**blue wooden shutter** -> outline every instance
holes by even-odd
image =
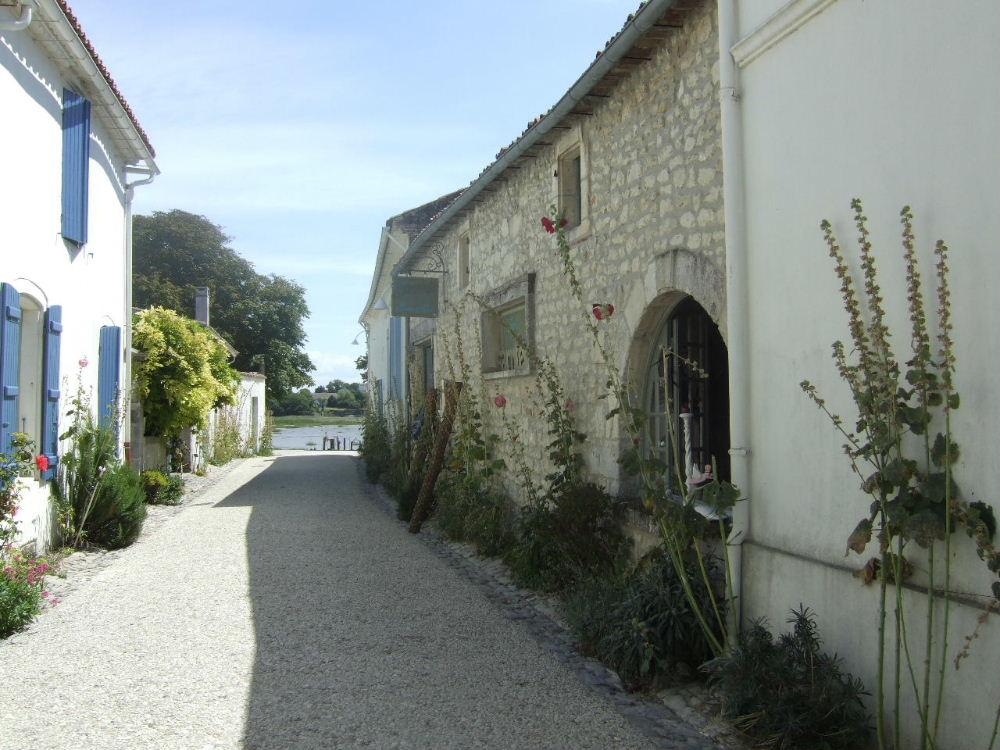
[[[390,381],[389,396],[390,400],[402,400],[402,327],[403,319],[399,317],[390,317],[389,368]]]
[[[17,290],[9,283],[2,285],[2,322],[0,322],[0,393],[3,399],[0,403],[0,453],[10,454],[11,450],[11,434],[18,430],[19,405],[20,343],[21,319],[20,296]]]
[[[55,477],[58,462],[60,385],[60,357],[62,325],[62,306],[54,305],[48,308],[45,317],[43,365],[42,381],[44,385],[42,409],[42,419],[39,452],[47,456],[49,463],[49,469],[42,473],[42,479],[49,480]]]
[[[63,154],[62,177],[62,236],[80,246],[87,241],[88,214],[89,156],[90,140],[91,106],[89,101],[69,89],[63,89]]]
[[[98,387],[99,426],[115,428],[117,424],[118,395],[120,386],[120,369],[121,361],[120,350],[121,328],[117,326],[105,326],[100,329]]]

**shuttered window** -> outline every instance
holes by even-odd
[[[57,305],[51,305],[46,312],[44,332],[43,388],[42,417],[39,452],[47,456],[50,468],[41,474],[44,480],[54,479],[58,458],[58,442],[59,430],[58,425],[60,396],[60,356],[62,327],[62,307]]]
[[[0,292],[2,299],[2,324],[0,324],[0,392],[2,399],[0,406],[0,453],[10,454],[11,450],[11,435],[19,429],[18,421],[19,415],[20,337],[21,310],[19,293],[13,285],[4,283]]]
[[[91,106],[89,100],[66,88],[63,94],[63,154],[62,177],[62,234],[64,238],[78,245],[82,245],[87,242],[88,212],[89,151],[91,124]]]
[[[121,358],[120,354],[121,328],[117,326],[103,326],[100,332],[99,353],[98,390],[98,411],[99,425],[103,427],[117,428],[118,420],[118,398],[120,387],[120,380]]]

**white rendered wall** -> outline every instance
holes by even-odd
[[[849,575],[873,554],[844,556],[846,538],[869,506],[843,456],[840,436],[798,389],[801,379],[811,379],[849,425],[854,414],[829,355],[832,341],[847,338],[846,315],[819,227],[820,219],[830,219],[856,272],[857,248],[849,203],[855,195],[865,201],[897,349],[905,362],[909,341],[898,216],[903,204],[912,206],[928,302],[933,309],[933,243],[941,237],[950,244],[960,408],[953,420],[962,454],[956,477],[966,497],[996,503],[1000,472],[995,452],[1000,412],[995,373],[1000,358],[997,241],[1000,155],[995,127],[1000,120],[1000,6],[990,0],[943,4],[926,0],[901,3],[838,0],[741,69],[751,335],[752,455],[751,519],[743,597],[747,617],[763,615],[780,627],[789,609],[802,603],[815,609],[828,650],[837,651],[873,691],[875,686],[876,594]],[[1000,696],[995,663],[1000,633],[995,623],[985,628],[959,673],[948,670],[961,698],[945,705],[942,750],[985,747]],[[964,533],[955,538],[955,589],[988,595],[989,578]],[[758,0],[742,4],[743,37],[756,29],[782,3]],[[962,605],[955,610],[949,653],[957,652],[980,610]],[[911,642],[922,643],[919,616],[912,614]],[[790,12],[823,3],[789,3]],[[907,722],[912,747],[919,723]],[[921,555],[912,554],[920,579]]]
[[[0,109],[8,126],[0,155],[0,179],[3,185],[0,207],[0,281],[8,282],[47,305],[62,305],[62,311],[60,433],[67,428],[65,413],[78,388],[96,399],[99,329],[105,325],[127,326],[125,275],[126,242],[122,160],[111,151],[110,140],[95,115],[92,121],[91,154],[89,172],[89,241],[80,251],[61,237],[62,124],[61,102],[63,86],[79,87],[65,80],[25,32],[4,32],[0,37]],[[48,509],[48,488],[31,479],[22,497],[18,518],[21,541],[35,540],[40,550],[51,540],[52,525]]]

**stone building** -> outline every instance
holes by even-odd
[[[466,386],[476,392],[489,419],[494,395],[506,396],[506,418],[514,420],[530,456],[545,456],[546,435],[531,362],[512,362],[510,341],[503,342],[506,325],[520,328],[533,353],[553,361],[574,408],[590,474],[614,490],[622,484],[619,463],[623,438],[617,419],[607,419],[606,374],[587,333],[584,317],[591,313],[574,299],[562,269],[553,236],[545,232],[539,220],[554,207],[568,219],[573,258],[588,301],[613,304],[617,310],[605,323],[622,370],[627,372],[639,398],[655,413],[660,390],[658,344],[693,335],[713,351],[711,409],[694,449],[706,460],[728,461],[725,337],[726,323],[725,260],[716,12],[712,2],[687,2],[659,12],[650,4],[632,18],[555,107],[534,122],[446,209],[419,234],[395,268],[397,276],[439,279],[437,328],[426,318],[411,318],[412,361],[424,361],[423,349],[432,348],[436,382],[458,377],[458,335],[472,374]],[[654,419],[650,440],[662,443],[663,421]],[[532,462],[539,479],[550,470],[543,459]],[[493,413],[491,428],[499,434],[498,417]]]

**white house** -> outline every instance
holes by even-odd
[[[442,211],[455,200],[459,193],[454,192],[388,219],[382,231],[368,299],[359,319],[367,338],[368,372],[367,379],[370,396],[380,410],[393,403],[400,414],[405,413],[408,390],[406,352],[410,345],[405,318],[391,315],[392,290],[391,279],[392,269],[407,249],[411,241]],[[433,373],[433,361],[427,371]]]
[[[961,407],[951,419],[962,453],[955,475],[965,498],[996,504],[1000,470],[995,451],[1000,412],[995,367],[1000,358],[1000,264],[997,253],[1000,158],[996,126],[1000,119],[1000,6],[992,1],[876,3],[859,0],[759,0],[751,3],[719,2],[723,86],[736,95],[722,97],[727,250],[730,282],[728,335],[734,416],[732,446],[750,449],[734,457],[734,474],[749,496],[743,576],[744,614],[782,622],[788,609],[804,602],[818,612],[826,642],[874,690],[877,641],[878,586],[862,587],[852,573],[878,551],[874,541],[863,556],[845,556],[845,541],[872,499],[860,492],[842,450],[843,439],[798,389],[801,379],[810,379],[850,425],[854,412],[829,354],[833,340],[848,340],[847,317],[818,223],[829,218],[857,276],[858,250],[850,200],[859,196],[868,215],[895,348],[907,360],[910,344],[899,214],[904,204],[913,208],[917,252],[934,325],[934,241],[944,239],[951,248],[952,311]],[[939,738],[941,748],[987,748],[1000,697],[997,622],[975,629],[990,602],[991,577],[966,535],[958,530],[952,543],[954,597],[947,658],[954,698],[945,704]],[[924,644],[923,593],[908,591],[910,644]],[[906,553],[915,567],[913,584],[924,586],[929,562],[913,543]],[[980,633],[957,673],[952,663],[967,634]],[[904,722],[904,747],[919,747],[919,721]],[[935,643],[944,642],[939,606]],[[938,582],[940,586],[943,544],[938,544]]]
[[[78,389],[88,395],[103,424],[118,422],[122,447],[129,439],[121,385],[129,382],[131,301],[131,207],[134,188],[158,175],[154,150],[136,118],[65,0],[26,0],[20,3],[0,2],[0,106],[9,136],[0,156],[4,198],[0,202],[0,277],[3,298],[1,391],[3,395],[0,452],[9,451],[13,431],[25,432],[35,441],[36,453],[48,456],[49,469],[26,479],[18,519],[20,542],[32,542],[41,550],[51,541],[54,529],[46,480],[56,475],[62,450],[59,437],[67,425],[66,412]]]

